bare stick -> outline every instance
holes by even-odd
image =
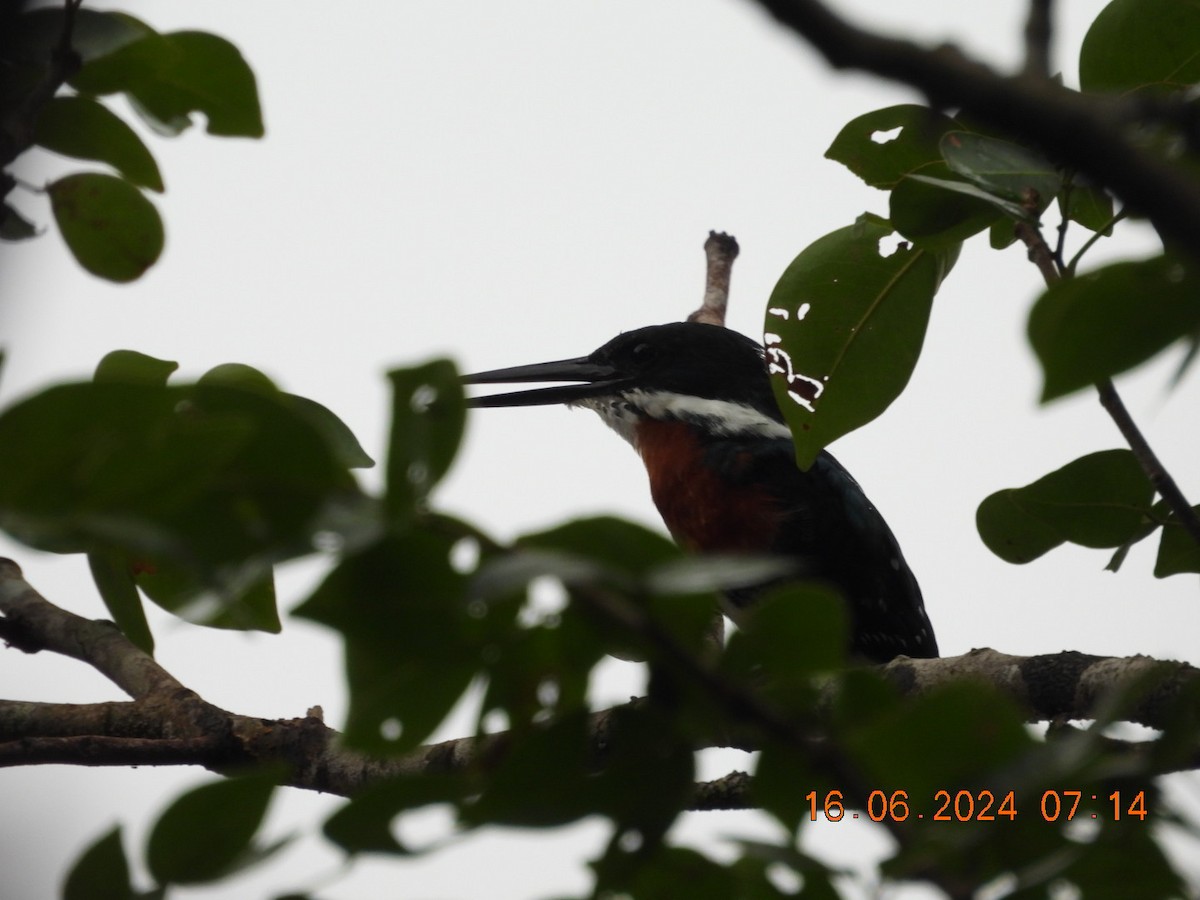
[[[709,236],[704,245],[706,257],[706,286],[702,305],[687,317],[687,321],[724,326],[730,288],[732,265],[739,252],[739,247],[735,237],[722,232],[710,231]]]
[[[1052,31],[1051,12],[1052,0],[1031,0],[1029,12],[1024,31],[1026,55],[1024,66],[1025,75],[1039,79],[1048,79],[1051,73],[1050,50]]]

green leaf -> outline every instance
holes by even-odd
[[[47,188],[56,222],[69,248],[80,264],[90,273],[115,282],[128,282],[140,277],[158,258],[163,248],[164,234],[162,221],[154,205],[132,184],[115,176],[93,173],[69,175],[52,183]]]
[[[1062,190],[1062,178],[1054,166],[1042,156],[1023,146],[996,138],[965,131],[952,131],[943,135],[939,145],[942,156],[951,170],[981,188],[988,194],[1017,202],[1022,212],[1021,218],[1027,218],[1026,203],[1035,206],[1040,213]],[[1029,198],[1029,192],[1035,193],[1037,197]]]
[[[1172,515],[1163,526],[1154,572],[1155,577],[1162,578],[1177,574],[1200,572],[1200,545],[1182,524],[1176,516]],[[1200,506],[1192,507],[1195,512],[1200,513]]]
[[[156,386],[165,386],[171,374],[178,369],[178,363],[174,361],[162,360],[131,350],[114,350],[105,355],[98,364],[93,377],[95,382],[107,382],[141,384]]]
[[[1107,236],[1112,234],[1113,227],[1114,207],[1113,197],[1100,187],[1079,183],[1077,177],[1076,182],[1065,196],[1068,204],[1067,217],[1093,232],[1101,233]]]
[[[347,468],[370,468],[374,466],[374,461],[365,451],[349,427],[334,413],[322,404],[308,398],[293,394],[283,393],[297,414],[303,415],[320,432],[343,466]]]
[[[784,272],[770,298],[764,327],[767,359],[775,395],[794,436],[799,466],[807,470],[827,443],[879,416],[904,389],[919,356],[935,292],[948,266],[948,257],[903,245],[883,256],[880,243],[893,232],[889,224],[865,216],[858,224],[830,233],[802,251]]]
[[[148,838],[146,852],[147,865],[153,877],[163,884],[194,884],[214,881],[242,868],[240,864],[245,857],[254,855],[252,841],[262,822],[280,775],[276,770],[250,775],[225,779],[196,788],[180,796],[158,817]]]
[[[924,246],[938,246],[966,239],[994,222],[1000,213],[1016,221],[1029,218],[1023,207],[977,185],[951,178],[914,173],[893,192],[891,207],[893,220],[902,233]],[[928,188],[937,188],[935,193]]]
[[[34,140],[43,147],[68,157],[102,162],[110,165],[135,185],[160,192],[164,189],[160,172],[153,156],[133,130],[122,120],[97,101],[83,96],[60,96],[51,99],[39,114]]]
[[[454,365],[447,360],[437,360],[417,367],[392,371],[389,375],[393,390],[392,420],[387,463],[387,486],[386,507],[390,520],[405,524],[451,465],[461,440],[465,424],[465,404],[461,385]]]
[[[147,653],[154,655],[154,640],[146,619],[140,596],[124,554],[114,551],[94,550],[88,553],[88,561],[93,579],[109,612],[124,635],[134,644]]]
[[[830,589],[816,584],[800,583],[773,590],[738,618],[739,628],[729,641],[722,659],[722,667],[731,677],[757,689],[786,708],[810,709],[814,700],[811,676],[819,672],[835,670],[844,666],[848,641],[847,615],[843,599]]]
[[[566,824],[594,812],[599,799],[596,781],[591,771],[586,710],[579,710],[558,718],[543,726],[529,729],[512,741],[508,751],[491,770],[481,796],[463,809],[463,819],[475,826],[486,823],[534,827],[551,827]]]
[[[207,131],[213,135],[262,137],[264,130],[254,74],[235,46],[223,38],[205,32],[183,31],[163,35],[151,34],[87,64],[69,81],[78,91],[91,94],[126,93],[150,125],[165,134],[177,134],[190,125],[192,112],[201,112],[207,117]]]
[[[226,584],[222,593],[215,598],[210,586],[193,569],[173,563],[169,560],[139,560],[134,566],[134,579],[138,588],[159,607],[194,624],[234,630],[256,630],[274,634],[279,633],[282,629],[276,601],[273,573],[269,570],[249,580]]]
[[[38,233],[36,226],[25,218],[15,209],[6,203],[2,203],[0,207],[0,240],[12,242],[36,237]]]
[[[1058,532],[1024,507],[1016,489],[1004,489],[989,495],[979,506],[976,513],[976,526],[982,540],[991,551],[1009,563],[1024,564],[1038,558],[1063,543],[1064,539]]]
[[[235,363],[227,363],[213,367],[202,375],[197,383],[201,384],[220,385],[254,391],[276,398],[279,398],[280,391],[273,381],[265,374],[256,368],[245,364]]]
[[[201,376],[199,383],[220,384],[260,391],[278,399],[307,420],[323,436],[342,464],[347,468],[365,468],[374,466],[374,462],[365,452],[349,428],[330,409],[315,401],[298,395],[282,392],[266,374],[251,366],[237,363],[226,363],[214,367]]]
[[[412,528],[401,535],[386,537],[367,549],[347,556],[294,614],[325,624],[342,632],[350,694],[348,719],[344,730],[347,743],[371,753],[401,753],[419,745],[437,727],[468,686],[481,664],[476,633],[487,626],[489,616],[502,617],[507,612],[490,606],[478,611],[477,617],[468,614],[465,577],[454,570],[449,558],[456,539],[442,534]]]
[[[775,818],[792,833],[798,830],[802,822],[810,818],[811,810],[806,794],[814,791],[821,799],[816,805],[820,816],[826,793],[831,790],[845,789],[827,782],[811,764],[809,754],[788,744],[768,742],[762,748],[756,763],[754,779],[751,785],[751,795],[754,802]]]
[[[71,47],[85,64],[118,49],[155,32],[146,25],[126,13],[98,11],[83,7],[74,11]],[[63,28],[64,15],[62,8],[42,8],[28,11],[6,22],[7,30],[0,33],[0,49],[5,58],[29,61],[48,59],[59,45]]]
[[[651,900],[672,900],[684,896],[691,900],[721,900],[744,896],[736,891],[736,881],[732,872],[724,866],[689,848],[668,846],[657,853],[652,864],[638,867],[627,896]]]
[[[683,558],[683,553],[676,545],[659,533],[632,522],[609,516],[598,516],[576,519],[554,528],[521,536],[515,543],[518,547],[554,550],[593,560],[612,570],[634,579],[648,575],[656,568]]]
[[[1154,490],[1131,451],[1116,449],[1086,455],[1022,488],[1002,491],[987,498],[977,510],[977,525],[984,543],[1001,558],[1014,563],[1028,563],[1064,541],[1094,548],[1111,548],[1121,546],[1142,532],[1146,515],[1150,514]]]
[[[20,477],[0,477],[0,525],[28,544],[55,552],[81,552],[98,545],[123,549],[134,559],[187,569],[194,584],[220,603],[222,593],[237,597],[269,573],[271,563],[312,551],[314,535],[332,528],[333,516],[362,504],[364,499],[317,429],[279,397],[213,384],[171,387],[104,381],[92,384],[59,385],[0,413],[0,473],[20,473]]]
[[[405,854],[412,852],[397,840],[392,831],[392,821],[403,812],[437,803],[458,802],[469,787],[468,779],[461,776],[422,773],[370,785],[358,793],[327,820],[322,829],[325,837],[348,853],[382,853]]]
[[[880,109],[855,118],[844,127],[826,152],[825,157],[842,163],[870,186],[883,189],[892,189],[906,176],[940,160],[939,142],[941,135],[958,126],[954,120],[925,106],[907,104]]]
[[[953,682],[904,704],[894,704],[888,712],[862,721],[844,737],[868,783],[888,792],[898,789],[907,790],[911,811],[928,813],[936,791],[973,785],[998,787],[1012,777],[1005,767],[1036,745],[1024,726],[1024,717],[1014,702],[987,684]]]
[[[62,900],[133,900],[137,896],[131,884],[129,865],[123,849],[120,826],[116,826],[93,844],[79,858],[68,873],[63,889]]]
[[[1079,62],[1080,83],[1084,91],[1124,93],[1144,88],[1163,90],[1187,90],[1200,80],[1200,3],[1195,0],[1112,0],[1092,23],[1082,43]]]
[[[1136,366],[1176,341],[1194,334],[1200,326],[1200,280],[1193,269],[1168,257],[1162,256],[1142,261],[1118,263],[1051,285],[1033,305],[1028,325],[1028,337],[1043,369],[1042,403],[1062,396]]]

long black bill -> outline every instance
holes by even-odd
[[[463,376],[463,382],[467,384],[495,384],[564,381],[585,382],[581,384],[564,385],[472,398],[468,399],[468,406],[479,408],[507,407],[566,403],[611,393],[628,382],[611,366],[596,363],[585,357],[480,372]]]

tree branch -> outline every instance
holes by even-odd
[[[933,106],[963,107],[975,118],[1035,146],[1057,163],[1082,171],[1148,216],[1165,241],[1178,245],[1194,259],[1200,259],[1200,183],[1183,170],[1138,147],[1125,136],[1125,126],[1151,111],[1137,100],[1082,94],[1038,77],[1003,76],[950,46],[927,49],[905,40],[884,37],[850,25],[817,0],[755,0],[781,23],[813,45],[833,67],[866,71],[914,87],[925,94]]]
[[[1105,379],[1096,384],[1101,404],[1117,426],[1148,479],[1190,536],[1200,545],[1200,518],[1154,451],[1126,408],[1111,379]],[[1037,225],[1029,220],[1016,223],[1015,234],[1027,246],[1029,258],[1039,269],[1048,287],[1057,283],[1062,277],[1055,260]]]
[[[274,720],[238,715],[208,704],[173,678],[108,623],[89,621],[55,607],[25,583],[16,564],[4,559],[0,564],[0,624],[20,637],[22,650],[60,652],[95,666],[137,696],[133,701],[90,704],[37,703],[13,700],[0,701],[0,767],[52,763],[95,766],[201,765],[222,773],[255,764],[285,763],[290,771],[285,783],[299,788],[349,796],[374,783],[398,777],[485,770],[503,757],[513,737],[508,731],[429,744],[399,757],[375,758],[341,746],[340,735],[315,716]],[[983,648],[958,657],[925,660],[901,657],[875,669],[905,696],[919,696],[954,681],[971,680],[989,684],[1025,708],[1029,721],[1110,718],[1115,697],[1120,698],[1121,719],[1160,728],[1171,720],[1183,691],[1200,682],[1200,670],[1184,663],[1158,661],[1147,657],[1109,658],[1068,652],[1023,658]],[[575,593],[605,618],[649,642],[672,670],[709,694],[734,725],[697,743],[696,749],[721,746],[758,749],[764,737],[801,747],[852,796],[857,779],[836,747],[822,737],[821,718],[835,688],[804,721],[781,717],[748,688],[725,679],[711,663],[685,651],[640,608],[601,591]],[[696,789],[693,809],[737,808],[748,801],[748,779],[738,772]],[[610,723],[629,703],[592,714],[589,726],[594,758],[600,761],[617,737]],[[1200,765],[1200,748],[1192,748],[1190,759]]]

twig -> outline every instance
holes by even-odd
[[[913,86],[924,93],[934,106],[968,108],[973,117],[1032,145],[1061,164],[1083,172],[1147,215],[1167,243],[1177,244],[1195,259],[1200,259],[1200,182],[1182,169],[1133,144],[1125,135],[1124,125],[1146,112],[1134,98],[1124,99],[1085,95],[1044,79],[1003,76],[950,46],[926,49],[908,41],[884,37],[852,26],[817,0],[755,0],[783,24],[812,44],[833,67],[858,69]]]
[[[1104,379],[1096,384],[1100,402],[1119,429],[1146,476],[1179,522],[1196,542],[1200,545],[1200,518],[1150,445],[1126,408],[1111,379]],[[1029,249],[1029,257],[1037,266],[1048,286],[1058,282],[1061,276],[1054,263],[1053,256],[1036,226],[1024,221],[1017,224],[1016,233]]]
[[[739,247],[735,238],[722,232],[710,231],[709,236],[704,245],[706,257],[706,287],[702,305],[687,317],[687,321],[704,323],[724,326],[730,288],[732,265],[739,252]]]
[[[1122,433],[1139,463],[1156,490],[1191,537],[1200,545],[1200,519],[1172,477],[1155,454],[1124,405],[1111,380],[1105,379],[1097,384],[1100,402]]]
[[[1030,7],[1024,33],[1026,53],[1024,67],[1024,72],[1027,77],[1046,80],[1051,74],[1050,50],[1051,46],[1052,28],[1051,14],[1052,10],[1052,0],[1030,0]]]

